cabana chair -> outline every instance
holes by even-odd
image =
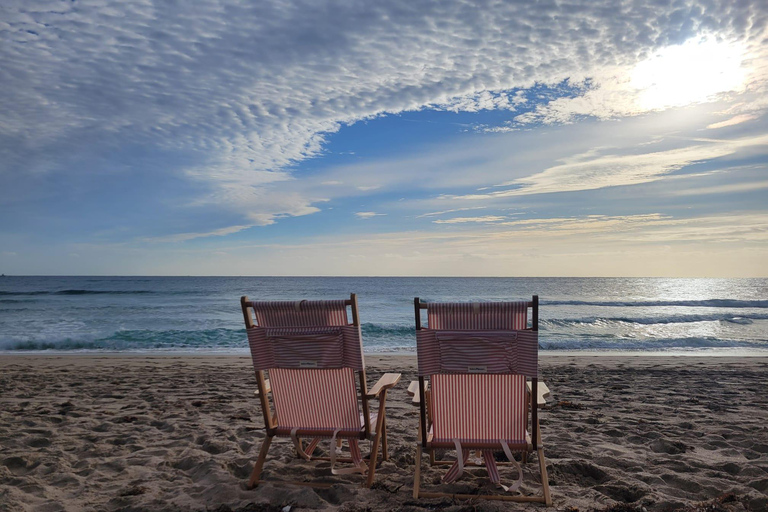
[[[417,297],[414,301],[417,338],[418,380],[411,383],[409,391],[420,410],[419,439],[416,455],[413,498],[450,497],[464,499],[478,498],[508,501],[541,502],[552,505],[536,407],[543,403],[548,391],[543,383],[538,383],[538,295],[529,302],[473,303],[422,303]],[[459,494],[420,491],[421,454],[424,449],[428,452],[431,464],[453,464],[443,478],[443,482],[452,483],[462,475],[465,466],[477,464],[469,460],[470,450],[481,454],[491,481],[502,487],[508,494],[491,495]],[[541,475],[542,494],[538,497],[514,494],[522,483],[522,471],[512,452],[520,452],[525,463],[529,453],[536,451]],[[502,486],[493,452],[503,451],[508,461],[503,463],[517,467],[518,479],[511,487]],[[435,449],[456,449],[456,462],[435,460]],[[422,328],[421,309],[428,310],[428,328]],[[527,309],[532,308],[532,323],[528,328]],[[534,406],[530,407],[532,396],[537,397]],[[529,431],[528,415],[530,409],[532,417]]]
[[[263,302],[251,301],[244,295],[241,302],[266,430],[266,435],[248,484],[250,489],[259,483],[267,453],[274,436],[291,438],[299,456],[306,460],[330,460],[333,475],[359,472],[365,476],[363,486],[370,487],[373,482],[379,445],[382,440],[382,459],[388,460],[385,412],[386,392],[396,385],[402,375],[387,373],[368,391],[363,359],[360,327],[356,295],[352,294],[349,300],[288,302],[282,301]],[[331,438],[329,457],[313,457],[313,451],[322,438]],[[365,461],[360,453],[359,440],[372,440],[371,453]],[[342,438],[348,441],[350,458],[336,457],[336,448],[341,446]],[[332,483],[296,482],[281,482],[320,488],[329,488]],[[379,399],[378,412],[369,412],[369,399]],[[336,462],[353,462],[353,467],[337,469]],[[347,306],[351,306],[352,323],[348,323]],[[304,446],[302,437],[310,439],[308,446]]]

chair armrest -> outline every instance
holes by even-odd
[[[271,391],[270,379],[265,379],[265,391],[266,393],[270,393]],[[254,391],[254,395],[257,397],[259,397],[259,391],[258,389]]]
[[[546,398],[550,398],[550,391],[545,382],[540,381],[537,385],[537,406],[540,408],[546,405]],[[532,393],[532,386],[531,382],[526,382],[528,393]]]
[[[401,377],[401,373],[385,373],[379,380],[368,392],[366,396],[368,398],[378,398],[382,391],[385,391],[395,386],[399,381]]]
[[[412,396],[412,405],[420,405],[419,382],[417,381],[411,381],[408,387],[408,394]],[[428,381],[425,381],[424,388],[426,393],[429,387]]]

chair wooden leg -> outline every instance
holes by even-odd
[[[248,485],[249,489],[254,487],[258,484],[259,480],[266,457],[267,453],[272,441],[272,436],[267,436],[264,440],[261,447],[259,455],[249,480]]]
[[[429,452],[429,460],[430,466],[434,466],[436,462],[435,454],[435,450],[434,449],[430,449]]]
[[[371,453],[369,461],[368,474],[364,486],[370,488],[374,479],[379,446],[383,433],[384,428],[385,414],[386,392],[384,392],[379,400],[379,411],[377,420],[376,433],[373,441]]]
[[[413,490],[413,499],[419,499],[420,483],[421,459],[422,451],[420,442],[417,446],[416,456],[415,463],[415,470]]]
[[[537,450],[537,455],[538,455],[540,471],[543,493],[546,505],[549,506],[552,504],[548,480],[548,476],[546,468],[546,464],[543,449],[540,445]]]
[[[382,457],[384,461],[389,461],[388,449],[387,434],[386,417],[383,418],[382,425]]]
[[[368,474],[364,484],[364,486],[369,488],[372,484],[374,479],[377,460],[379,444],[380,443],[381,433],[378,429],[373,441],[371,451],[368,467]]]
[[[550,506],[552,503],[549,486],[545,460],[541,438],[541,431],[540,426],[537,429],[537,454],[539,462],[541,480],[542,484],[544,500],[545,500],[545,505]]]

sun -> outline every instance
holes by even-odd
[[[659,110],[713,100],[718,94],[734,91],[741,91],[746,84],[747,71],[743,65],[746,51],[743,45],[716,41],[712,39],[690,39],[682,45],[667,47],[646,60],[639,63],[631,72],[630,85],[638,91],[638,105],[644,110]]]

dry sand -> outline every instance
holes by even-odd
[[[264,476],[268,478],[319,478],[340,483],[325,491],[263,483],[252,491],[244,487],[264,435],[259,405],[253,394],[255,379],[248,357],[136,356],[13,356],[0,356],[0,510],[70,511],[133,510],[278,510],[287,505],[297,508],[357,510],[426,510],[448,507],[458,510],[544,510],[543,505],[411,499],[417,413],[405,391],[409,381],[415,378],[414,357],[366,357],[370,384],[384,371],[402,371],[404,377],[387,401],[391,460],[380,464],[374,489],[361,488],[358,476],[331,477],[327,463],[295,459],[289,439],[273,442]],[[673,510],[706,501],[709,510],[768,510],[768,358],[624,357],[542,357],[542,376],[553,392],[549,406],[540,415],[555,510]],[[452,487],[459,493],[494,489],[484,478],[484,468],[471,469]],[[536,491],[537,463],[524,464],[524,494]],[[423,462],[424,486],[436,487],[443,470],[431,469]],[[502,469],[502,481],[515,479],[510,469]]]

